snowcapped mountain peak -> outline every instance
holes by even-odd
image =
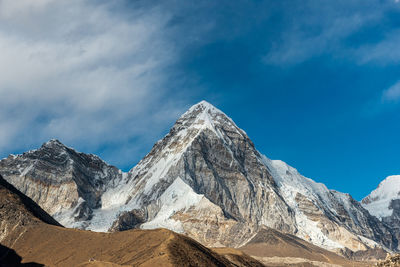
[[[200,134],[201,130],[208,129],[214,132],[221,137],[221,133],[219,129],[223,126],[228,127],[243,136],[247,134],[235,124],[232,119],[223,112],[211,104],[204,100],[190,107],[177,121],[173,128],[174,133],[181,131],[180,135],[181,134],[186,134],[186,130],[194,130]]]
[[[187,113],[190,113],[201,108],[202,112],[206,112],[210,111],[213,113],[222,113],[223,115],[223,112],[208,102],[204,100],[203,100],[198,103],[192,106],[183,116]]]
[[[66,146],[57,139],[50,139],[50,140],[46,142],[41,146],[44,147],[53,147],[57,146],[60,147],[64,147]]]
[[[389,176],[379,184],[378,188],[373,191],[370,195],[372,198],[377,197],[382,198],[380,197],[400,198],[400,175],[392,175],[394,176]]]
[[[232,119],[231,119],[223,112],[211,104],[203,100],[203,101],[200,102],[194,105],[179,118],[178,121],[187,120],[194,120],[198,125],[198,123],[206,125],[208,124],[209,125],[221,120],[228,121],[229,123],[233,123]]]
[[[38,149],[29,151],[28,153],[44,153],[50,156],[50,155],[54,157],[59,156],[70,157],[71,153],[78,153],[75,149],[68,147],[61,142],[57,139],[50,139],[50,140],[42,144],[42,146]]]
[[[138,179],[134,182],[145,184],[145,193],[155,192],[153,187],[164,179],[170,169],[177,164],[181,157],[187,150],[191,146],[192,142],[202,134],[208,135],[205,131],[211,131],[218,138],[227,143],[231,142],[225,133],[225,131],[235,132],[238,135],[244,137],[245,132],[238,128],[234,122],[223,112],[208,102],[203,100],[190,108],[179,118],[166,136],[162,139],[158,141],[148,155],[137,164],[134,168],[130,170],[130,177],[138,177],[142,176],[142,179]]]
[[[374,190],[366,197],[361,201],[364,206],[371,214],[380,218],[386,217],[391,215],[393,211],[390,207],[391,200],[400,199],[400,175],[394,175],[388,177],[380,183],[378,187]]]

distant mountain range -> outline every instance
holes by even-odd
[[[166,136],[155,144],[150,152],[132,169],[126,173],[106,163],[95,155],[80,153],[56,140],[50,140],[38,149],[18,155],[12,155],[0,161],[0,173],[10,183],[33,200],[65,227],[84,229],[102,232],[115,232],[138,228],[143,229],[166,228],[178,233],[183,233],[205,245],[215,247],[242,247],[268,229],[274,229],[307,241],[317,246],[349,256],[359,251],[366,252],[381,248],[390,251],[399,251],[400,176],[390,177],[360,203],[347,194],[328,189],[325,185],[304,177],[295,169],[281,161],[269,159],[258,151],[248,136],[225,114],[207,102],[203,101],[192,107],[178,119]]]

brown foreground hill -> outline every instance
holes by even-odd
[[[26,231],[11,248],[23,258],[24,262],[35,262],[51,266],[263,266],[255,260],[243,254],[235,262],[203,246],[197,242],[189,238],[164,229],[145,231],[141,230],[135,230],[110,234],[70,229],[64,229],[59,227],[46,225],[47,226],[33,227]]]
[[[187,237],[165,229],[151,230],[135,230],[113,233],[102,233],[64,228],[32,201],[9,184],[0,175],[0,240],[1,244],[0,257],[0,266],[118,266],[260,266],[264,266],[259,262],[239,251],[234,251],[234,255],[230,256],[230,252],[220,254]]]
[[[370,264],[355,261],[351,261],[337,254],[314,245],[293,235],[288,234],[284,234],[276,230],[269,228],[264,228],[257,233],[246,245],[240,248],[240,250],[256,258],[269,266],[281,266],[282,263],[286,262],[292,266],[294,265],[303,266],[330,266],[328,264],[342,266],[367,266]]]

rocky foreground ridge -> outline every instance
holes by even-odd
[[[135,228],[150,229],[162,227],[187,235],[208,246],[220,246],[239,247],[245,244],[261,230],[267,227],[291,234],[324,248],[345,253],[367,250],[378,246],[391,250],[398,250],[398,237],[394,228],[387,223],[372,215],[358,202],[349,195],[328,189],[323,185],[302,176],[293,168],[281,161],[271,160],[259,153],[246,133],[221,111],[204,101],[195,105],[179,118],[166,136],[155,144],[151,151],[129,172],[125,173],[106,163],[96,156],[80,153],[56,140],[51,140],[38,149],[17,156],[13,155],[0,161],[0,172],[5,179],[31,198],[62,224],[69,227],[99,231],[119,231]]]
[[[396,267],[400,266],[400,254],[392,255],[388,254],[386,258],[378,263],[377,262],[376,266],[383,267]]]

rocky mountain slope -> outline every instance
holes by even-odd
[[[322,244],[326,244],[323,247],[330,249],[335,248],[349,249],[353,251],[369,249],[377,246],[370,240],[374,240],[389,248],[395,248],[398,242],[393,236],[392,230],[382,223],[375,217],[370,215],[361,205],[348,194],[343,193],[328,189],[325,185],[318,183],[299,174],[297,170],[291,167],[282,161],[276,160],[272,161],[264,157],[265,164],[269,166],[282,195],[289,205],[295,212],[297,225],[300,225],[299,231],[296,235],[317,245]]]
[[[7,158],[0,161],[0,172],[6,180],[32,199],[57,220],[68,227],[85,228],[87,220],[91,220],[93,209],[101,208],[101,196],[113,183],[121,181],[122,176],[122,172],[115,167],[107,164],[95,155],[80,153],[64,145],[57,140],[52,140],[42,145],[39,149],[27,152],[17,156],[11,155]]]
[[[21,232],[24,230],[26,225],[36,225],[42,222],[52,225],[61,226],[58,222],[53,219],[52,217],[39,207],[36,203],[16,189],[6,181],[5,181],[0,174],[0,241],[3,245],[3,241],[7,239],[16,240]]]
[[[11,183],[34,200],[67,227],[73,227],[98,231],[119,231],[134,228],[150,229],[164,227],[179,233],[184,233],[206,245],[239,247],[245,244],[263,228],[267,227],[295,235],[321,247],[332,250],[365,250],[371,247],[382,246],[392,249],[397,248],[398,242],[391,229],[384,223],[374,217],[349,195],[328,189],[324,186],[300,175],[295,169],[280,161],[272,161],[258,152],[246,133],[221,111],[204,101],[195,105],[179,118],[166,136],[155,144],[151,151],[129,173],[123,173],[114,167],[108,165],[95,156],[79,153],[55,140],[46,143],[40,149],[4,159],[0,163],[0,172]]]
[[[398,240],[400,239],[400,175],[395,176],[390,176],[381,182],[378,187],[362,200],[362,204],[370,213],[378,218],[383,222],[388,225],[393,229],[395,235]]]
[[[9,184],[0,175],[0,216],[1,220],[0,231],[0,266],[132,266],[247,266],[262,267],[262,264],[243,253],[238,251],[230,253],[218,253],[203,246],[192,239],[165,229],[151,230],[133,230],[115,233],[98,233],[80,230],[63,228],[36,204]],[[229,254],[235,253],[234,257]]]
[[[288,234],[284,234],[276,230],[269,228],[263,228],[244,246],[239,249],[255,257],[266,264],[268,266],[270,266],[277,262],[277,258],[280,258],[280,262],[285,262],[285,259],[291,267],[296,265],[303,266],[307,264],[319,266],[318,265],[324,266],[331,264],[337,266],[365,266],[369,264],[358,262],[348,260],[332,252],[323,249],[317,246],[311,244],[295,236]]]

